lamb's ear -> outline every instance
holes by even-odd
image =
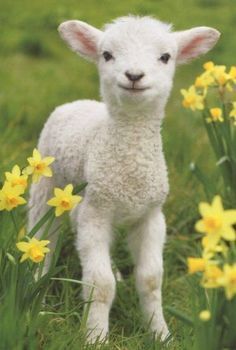
[[[213,28],[207,27],[198,27],[187,30],[173,33],[175,36],[178,46],[177,63],[184,63],[201,55],[207,52],[215,45],[218,40],[220,36],[220,32]]]
[[[98,43],[102,36],[102,31],[99,30],[91,26],[84,22],[75,20],[71,20],[62,23],[58,28],[61,37],[68,43],[72,50],[78,53],[82,56],[92,61],[96,62],[98,57]]]

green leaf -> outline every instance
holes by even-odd
[[[174,316],[186,324],[192,327],[193,327],[193,322],[191,318],[190,318],[181,311],[174,308],[175,307],[168,306],[164,308],[166,309],[164,310],[166,310]]]
[[[56,280],[68,282],[73,283],[84,285],[94,288],[95,288],[95,285],[88,283],[78,280],[66,278],[60,278],[52,277],[51,280]]]
[[[76,186],[75,187],[73,191],[73,194],[76,194],[80,192],[86,187],[88,183],[87,182],[83,182],[85,183],[82,183]]]
[[[37,223],[32,229],[29,233],[28,235],[29,237],[33,237],[47,221],[51,216],[52,215],[54,215],[53,210],[54,212],[54,208],[50,208]]]
[[[204,189],[204,191],[206,195],[208,200],[211,200],[213,195],[217,193],[218,192],[216,187],[214,183],[207,177],[195,163],[191,163],[190,165],[190,169],[195,176],[202,185]]]

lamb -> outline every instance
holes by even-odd
[[[64,22],[59,27],[59,33],[75,52],[96,64],[99,70],[101,95],[103,102],[88,100],[77,101],[57,107],[46,123],[40,136],[38,148],[43,155],[55,156],[56,160],[53,166],[54,178],[44,178],[37,184],[32,185],[30,196],[29,227],[32,227],[47,209],[46,202],[51,196],[54,186],[63,187],[69,183],[76,185],[82,181],[87,181],[87,185],[82,203],[72,213],[72,220],[78,232],[76,243],[80,258],[83,272],[83,296],[85,301],[89,300],[91,293],[90,284],[94,286],[87,322],[88,340],[93,343],[96,339],[104,340],[108,337],[109,321],[109,313],[115,294],[115,279],[111,266],[110,249],[113,239],[113,227],[123,223],[128,227],[127,240],[135,266],[136,284],[145,318],[156,336],[165,339],[169,333],[163,314],[161,290],[163,270],[162,253],[166,235],[166,226],[162,208],[169,190],[167,170],[162,148],[161,127],[164,111],[171,89],[176,65],[190,60],[209,51],[216,43],[220,35],[218,31],[209,27],[198,27],[174,33],[170,25],[150,17],[129,16],[115,19],[101,31],[81,21],[73,20]],[[50,236],[52,254],[56,241],[55,234]],[[46,263],[46,270],[50,262],[50,256]]]

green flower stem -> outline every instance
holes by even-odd
[[[11,210],[10,213],[11,219],[13,223],[16,234],[17,236],[19,232],[19,231],[15,216],[13,210]]]
[[[206,116],[204,113],[204,123],[208,136],[209,140],[211,144],[217,160],[218,161],[224,157],[225,155],[224,147],[223,146],[222,142],[219,142],[219,140],[217,137],[216,133],[216,129],[212,124],[214,123],[209,124],[206,120]],[[228,171],[223,162],[219,167],[221,171],[224,183],[225,183],[226,189],[230,183],[231,185],[230,177]]]
[[[215,123],[212,123],[213,125],[214,132],[216,136],[218,144],[219,144],[221,155],[220,159],[223,159],[221,158],[225,157],[225,161],[220,164],[220,168],[222,169],[223,177],[224,175],[224,180],[227,180],[226,185],[226,186],[231,188],[232,186],[232,173],[231,169],[230,156],[228,152],[229,151],[227,148],[227,142],[225,142],[225,140],[227,137],[223,138],[222,135],[224,136],[223,130],[221,128],[221,132],[219,125],[215,125]]]
[[[202,172],[200,168],[195,164],[194,165],[190,167],[190,168],[192,172],[196,177],[202,185],[204,189],[206,196],[209,201],[211,200],[213,195],[217,193],[217,190],[215,185],[207,175],[206,177],[206,174]]]
[[[217,159],[219,159],[220,155],[221,155],[219,147],[215,136],[213,132],[212,133],[212,128],[211,126],[206,120],[209,115],[203,112],[203,119],[204,123],[207,133],[209,139],[211,144],[212,144],[213,149]]]

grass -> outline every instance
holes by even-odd
[[[0,71],[0,124],[1,136],[0,159],[0,174],[9,169],[16,163],[22,165],[36,143],[41,129],[47,117],[56,106],[72,100],[86,98],[99,99],[98,77],[95,67],[79,58],[68,49],[58,36],[56,29],[60,22],[67,19],[78,18],[100,27],[106,22],[116,17],[130,13],[143,15],[150,14],[175,24],[176,30],[202,25],[213,26],[222,31],[222,37],[216,48],[205,57],[188,65],[177,69],[173,93],[168,104],[163,128],[164,148],[168,164],[171,189],[165,209],[168,225],[168,240],[165,252],[165,276],[163,288],[164,305],[173,306],[187,312],[191,301],[189,283],[185,276],[185,258],[194,250],[194,242],[191,238],[197,203],[204,195],[202,189],[190,172],[189,167],[190,162],[195,161],[200,164],[209,175],[214,177],[213,168],[214,159],[208,147],[207,138],[203,131],[201,121],[182,109],[179,88],[189,86],[194,76],[200,73],[202,62],[213,59],[217,64],[235,65],[236,50],[235,39],[230,29],[236,24],[236,4],[231,0],[191,0],[187,1],[155,0],[140,1],[142,0],[118,1],[104,0],[100,2],[89,0],[80,3],[74,0],[52,0],[32,1],[22,0],[17,2],[1,2],[0,9],[1,37],[0,35],[1,58]],[[98,346],[88,347],[84,346],[84,320],[82,316],[83,302],[81,296],[81,286],[67,281],[51,281],[48,287],[47,295],[37,328],[37,339],[28,342],[28,349],[96,349]],[[113,255],[116,264],[124,276],[124,281],[117,284],[117,296],[111,312],[111,340],[109,345],[101,346],[101,349],[139,350],[162,349],[162,346],[153,341],[143,325],[137,295],[134,291],[134,282],[132,274],[132,264],[125,241],[126,232],[118,231]],[[73,234],[65,221],[63,229],[64,238],[62,252],[58,264],[64,268],[59,274],[61,278],[81,279],[81,271],[78,258],[73,243]],[[165,310],[165,314],[174,338],[168,349],[181,350],[190,348],[190,331]]]

